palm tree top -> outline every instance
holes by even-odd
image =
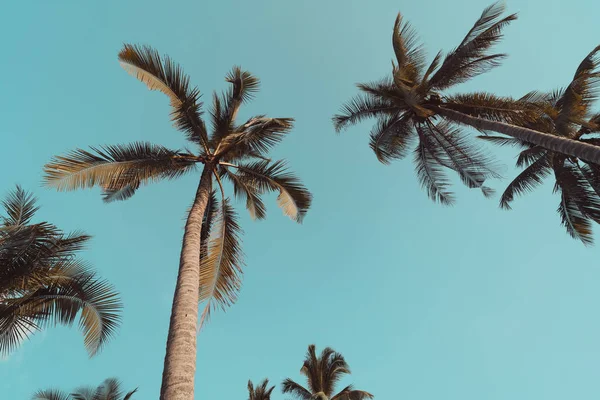
[[[49,325],[61,324],[70,325],[79,317],[81,329],[84,335],[84,343],[91,357],[95,355],[115,333],[120,321],[121,303],[118,295],[109,283],[98,278],[89,265],[78,258],[78,252],[83,249],[91,237],[81,232],[65,233],[49,222],[31,223],[38,208],[34,197],[19,186],[2,201],[6,215],[0,217],[0,353],[9,353],[31,334]]]
[[[248,400],[270,400],[271,394],[275,387],[275,386],[268,387],[269,383],[268,379],[264,379],[263,381],[259,383],[255,388],[253,384],[249,379],[248,386],[249,396]]]
[[[35,393],[31,400],[130,400],[137,391],[137,388],[126,393],[122,390],[120,381],[114,378],[109,378],[103,382],[99,387],[80,387],[73,392],[68,394],[56,389],[41,390]]]
[[[322,350],[321,354],[317,356],[315,344],[311,344],[308,348],[303,365],[300,371],[306,378],[308,386],[307,388],[299,384],[288,378],[284,380],[282,387],[283,393],[290,393],[299,400],[313,400],[317,399],[326,400],[362,400],[374,398],[369,392],[354,389],[352,385],[347,386],[334,395],[336,385],[345,375],[350,374],[350,369],[343,356],[339,353],[328,347]]]
[[[502,17],[505,9],[503,4],[496,3],[486,8],[458,46],[444,56],[440,50],[427,67],[425,61],[424,47],[419,43],[416,33],[409,23],[399,13],[395,21],[392,36],[392,42],[395,58],[392,62],[392,74],[376,82],[356,84],[360,93],[343,106],[340,113],[332,118],[337,132],[366,119],[375,118],[377,122],[371,131],[370,146],[380,162],[385,164],[406,157],[416,138],[417,144],[414,153],[417,174],[429,197],[444,204],[454,204],[454,194],[448,190],[449,182],[443,169],[455,170],[467,187],[481,189],[484,195],[489,196],[494,192],[483,184],[487,179],[500,177],[498,163],[465,135],[459,124],[443,115],[444,110],[456,111],[495,121],[516,121],[531,115],[525,103],[513,99],[500,97],[490,93],[444,94],[447,90],[474,77],[486,72],[499,65],[506,55],[499,53],[491,53],[490,49],[503,38],[503,28],[516,19],[516,13]]]

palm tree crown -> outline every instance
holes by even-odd
[[[284,380],[282,387],[283,393],[289,393],[295,396],[299,400],[364,400],[373,398],[373,395],[365,391],[360,390],[356,390],[350,385],[344,388],[336,394],[334,394],[336,385],[343,376],[350,373],[349,367],[341,354],[328,347],[323,350],[317,357],[315,345],[309,345],[307,353],[302,368],[300,372],[306,377],[308,385],[307,388],[299,384],[288,378]]]
[[[72,393],[68,394],[55,389],[52,389],[39,391],[33,396],[32,400],[130,400],[137,389],[124,393],[121,388],[121,384],[117,379],[111,378],[106,380],[99,387],[82,387],[77,389]]]
[[[265,379],[255,387],[251,381],[248,381],[249,400],[269,400],[272,392],[275,386],[268,387],[269,383],[268,379]]]
[[[482,150],[467,138],[459,125],[468,125],[483,131],[494,131],[530,141],[545,148],[600,163],[600,147],[530,129],[524,128],[525,123],[538,117],[538,111],[529,101],[529,96],[519,99],[500,97],[489,93],[445,94],[447,90],[499,65],[505,54],[490,54],[491,47],[502,39],[502,30],[517,17],[514,13],[503,18],[504,6],[499,2],[487,7],[459,45],[444,57],[438,53],[427,68],[423,48],[417,41],[414,30],[399,14],[394,25],[392,40],[396,61],[392,63],[392,75],[380,81],[357,85],[362,93],[347,103],[333,119],[337,131],[368,118],[377,118],[377,123],[371,133],[370,145],[379,160],[384,163],[405,157],[415,139],[417,143],[414,156],[418,178],[430,197],[444,204],[453,204],[454,196],[448,189],[449,182],[443,169],[455,170],[468,187],[481,189],[486,196],[493,192],[482,184],[490,177],[498,177],[497,166]]]
[[[117,294],[107,282],[98,278],[85,263],[76,257],[90,237],[78,231],[67,235],[49,222],[34,223],[30,221],[38,209],[35,198],[17,186],[2,203],[6,214],[0,217],[0,352],[5,354],[13,350],[28,336],[46,325],[59,323],[71,325],[80,314],[80,326],[84,334],[86,347],[90,355],[96,354],[114,333],[118,325],[122,306]]]
[[[508,185],[499,202],[502,208],[508,209],[515,196],[531,190],[540,185],[545,178],[553,174],[555,181],[555,192],[560,193],[560,203],[558,209],[563,224],[570,235],[588,245],[593,244],[591,222],[600,223],[600,165],[574,157],[568,157],[560,153],[551,151],[531,143],[510,138],[497,136],[482,136],[481,138],[500,145],[514,145],[523,148],[517,160],[517,166],[525,169]],[[600,134],[600,113],[592,114],[591,107],[597,95],[600,81],[600,46],[598,46],[581,62],[571,82],[565,89],[561,89],[549,94],[537,94],[531,97],[532,102],[538,104],[541,111],[540,117],[533,121],[526,122],[525,126],[532,129],[594,145],[600,145],[600,139],[594,135]]]

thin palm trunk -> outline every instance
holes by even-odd
[[[550,150],[570,156],[579,158],[596,164],[600,164],[600,146],[596,146],[578,141],[562,137],[540,132],[534,130],[500,122],[492,121],[475,117],[456,111],[441,107],[436,107],[435,110],[438,114],[452,121],[471,126],[478,129],[498,132],[517,139],[535,144]]]
[[[212,167],[207,163],[204,167],[195,198],[186,222],[180,259],[179,272],[173,301],[164,366],[160,400],[194,400],[194,381],[196,365],[196,343],[197,333],[200,265],[199,260],[201,241],[201,233],[202,221],[212,188]]]

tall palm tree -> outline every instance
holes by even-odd
[[[258,386],[254,387],[253,383],[249,380],[248,382],[249,400],[270,400],[270,396],[275,386],[268,387],[269,383],[268,379],[264,379]]]
[[[51,324],[71,325],[79,316],[79,325],[84,335],[84,342],[90,356],[95,355],[115,332],[118,325],[122,306],[117,294],[107,282],[96,277],[87,264],[78,258],[77,254],[91,238],[80,232],[66,234],[48,222],[32,223],[32,219],[38,209],[35,198],[18,186],[2,202],[5,214],[0,216],[0,353],[6,354],[12,351],[31,334]]]
[[[169,97],[175,126],[182,131],[195,150],[172,150],[156,144],[136,143],[95,148],[90,151],[78,149],[64,156],[56,157],[45,167],[47,184],[63,191],[98,186],[103,189],[105,202],[128,199],[144,184],[163,179],[172,179],[193,171],[199,163],[203,166],[195,197],[186,222],[169,330],[161,391],[161,400],[193,399],[198,315],[198,301],[206,301],[201,321],[205,320],[216,307],[225,308],[235,301],[241,282],[242,254],[239,242],[240,229],[235,212],[221,182],[226,178],[233,186],[234,195],[244,200],[252,219],[266,218],[266,208],[260,196],[268,192],[279,192],[278,203],[285,215],[300,223],[311,204],[311,196],[296,176],[289,172],[284,161],[272,161],[266,157],[270,149],[281,141],[292,128],[293,118],[269,118],[261,114],[240,123],[236,118],[240,106],[252,99],[259,86],[259,79],[235,66],[225,79],[232,85],[222,96],[214,95],[209,115],[212,126],[210,134],[202,118],[199,89],[191,86],[189,78],[169,57],[163,58],[152,48],[126,44],[118,56],[122,66],[153,90],[161,91]],[[220,192],[221,200],[217,200],[216,192]],[[213,192],[213,181],[218,189]]]
[[[82,387],[69,394],[55,389],[51,389],[39,391],[32,397],[32,400],[130,400],[138,388],[126,393],[125,394],[121,388],[121,384],[117,379],[112,378],[105,380],[99,387]]]
[[[283,381],[282,388],[283,393],[290,393],[299,400],[361,400],[372,399],[373,395],[365,391],[354,389],[352,385],[347,386],[334,395],[336,385],[343,376],[350,373],[349,367],[341,354],[328,347],[324,349],[317,358],[315,345],[310,344],[303,365],[300,371],[306,378],[308,386],[307,388],[299,384],[288,378]]]
[[[516,163],[518,167],[526,167],[508,186],[500,199],[500,206],[508,210],[515,196],[530,191],[541,184],[545,178],[553,174],[555,182],[554,191],[560,193],[560,201],[558,212],[567,231],[573,238],[581,240],[585,245],[591,245],[593,241],[591,223],[595,222],[600,223],[600,165],[575,157],[569,157],[557,152],[551,151],[530,142],[499,136],[482,136],[481,138],[500,145],[514,145],[522,148]],[[573,79],[567,87],[550,94],[536,94],[531,101],[537,103],[542,113],[535,121],[526,122],[525,126],[532,129],[579,142],[600,146],[600,138],[593,136],[600,134],[600,113],[592,114],[591,107],[600,87],[600,45],[586,56],[577,69]]]
[[[442,168],[456,171],[464,183],[470,187],[482,188],[485,195],[491,192],[482,185],[487,178],[497,176],[494,167],[481,151],[467,140],[459,125],[468,125],[482,131],[495,131],[569,156],[573,156],[600,164],[600,147],[590,144],[526,128],[522,122],[536,118],[536,108],[530,106],[526,98],[517,100],[488,93],[443,94],[449,89],[497,66],[506,54],[490,54],[491,47],[502,39],[502,30],[517,17],[513,14],[503,17],[504,7],[499,2],[487,7],[459,45],[444,57],[440,51],[426,69],[423,47],[418,43],[414,29],[399,14],[394,25],[392,42],[397,62],[392,61],[392,75],[380,81],[357,85],[361,94],[349,101],[333,119],[337,132],[368,118],[377,118],[377,123],[371,133],[370,145],[380,162],[386,163],[406,156],[414,139],[418,142],[414,154],[418,177],[432,199],[450,205],[454,200]]]

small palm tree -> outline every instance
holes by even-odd
[[[300,371],[307,379],[308,389],[288,378],[283,381],[282,388],[283,393],[289,393],[295,396],[299,400],[361,400],[372,399],[373,395],[365,391],[360,390],[356,390],[350,385],[344,388],[336,394],[334,394],[335,386],[342,377],[346,374],[350,374],[350,370],[348,365],[341,354],[328,347],[323,350],[317,358],[315,345],[310,345],[307,352],[304,363]]]
[[[370,145],[381,162],[386,163],[406,156],[414,139],[418,142],[414,154],[418,177],[431,198],[445,204],[454,203],[453,195],[447,188],[449,183],[443,172],[443,168],[456,171],[467,186],[482,189],[485,195],[492,193],[483,184],[485,180],[498,175],[488,158],[466,138],[459,126],[468,125],[482,131],[495,131],[566,155],[600,163],[600,147],[574,140],[526,128],[522,122],[537,118],[536,109],[529,104],[526,98],[518,100],[496,96],[489,93],[443,94],[449,89],[497,66],[506,55],[489,53],[490,48],[502,39],[502,30],[517,17],[514,13],[503,18],[504,6],[498,2],[486,9],[459,45],[442,59],[442,52],[438,53],[426,69],[423,47],[418,43],[414,29],[398,15],[393,29],[392,42],[397,62],[392,62],[392,76],[377,82],[356,85],[362,93],[347,103],[333,120],[338,132],[367,118],[377,118],[377,123],[371,133]]]
[[[84,335],[84,343],[91,357],[95,355],[115,332],[118,325],[122,306],[117,294],[107,282],[97,278],[86,263],[77,258],[77,254],[91,237],[80,232],[66,234],[48,222],[30,223],[38,209],[35,198],[18,186],[2,203],[6,214],[0,217],[0,353],[6,354],[12,351],[31,334],[50,324],[62,324],[71,325],[80,314],[80,326]]]
[[[243,200],[252,218],[265,219],[266,209],[261,196],[268,192],[279,192],[278,203],[285,215],[300,223],[311,204],[311,195],[294,175],[288,171],[284,161],[272,161],[267,157],[270,149],[281,141],[294,125],[292,118],[269,118],[261,114],[240,123],[236,118],[240,106],[252,99],[259,86],[259,79],[235,66],[225,79],[232,85],[221,97],[214,93],[210,117],[212,128],[211,134],[202,119],[199,89],[190,86],[189,79],[178,65],[149,47],[126,45],[119,55],[121,65],[151,89],[161,91],[169,97],[175,126],[183,132],[195,150],[172,150],[159,145],[144,143],[107,146],[89,151],[78,149],[65,156],[56,157],[46,167],[46,183],[60,190],[70,190],[98,186],[103,189],[105,202],[128,199],[144,184],[163,179],[173,179],[195,170],[198,164],[203,166],[196,194],[186,222],[167,343],[161,394],[162,400],[193,399],[198,315],[198,301],[206,301],[201,321],[205,320],[216,307],[225,308],[234,302],[240,286],[243,261],[239,241],[240,227],[230,199],[226,197],[222,181],[226,179],[233,185],[234,194]],[[213,192],[213,181],[219,189]],[[220,193],[221,200],[217,199],[216,192]]]
[[[248,382],[249,400],[269,400],[272,392],[275,386],[268,387],[269,383],[268,379],[264,379],[258,386],[254,387],[253,383],[249,380]]]
[[[523,148],[519,155],[516,165],[525,169],[507,186],[500,200],[500,206],[508,210],[515,196],[530,191],[541,184],[544,179],[553,173],[555,181],[554,191],[560,193],[560,203],[558,209],[563,224],[570,235],[588,245],[593,244],[591,222],[600,223],[600,165],[575,157],[569,157],[557,152],[553,152],[529,142],[500,136],[482,136],[481,138],[499,145],[514,145]],[[580,64],[571,82],[567,87],[550,94],[537,94],[531,97],[531,101],[537,104],[542,112],[539,119],[525,123],[526,127],[560,137],[593,145],[600,146],[600,139],[594,135],[600,134],[600,113],[592,114],[591,107],[600,84],[600,46],[592,51]]]
[[[32,400],[130,400],[135,392],[137,391],[137,388],[127,393],[123,393],[120,382],[117,379],[111,378],[106,380],[99,387],[82,387],[77,389],[72,393],[68,394],[55,389],[53,389],[38,391],[32,398]]]

